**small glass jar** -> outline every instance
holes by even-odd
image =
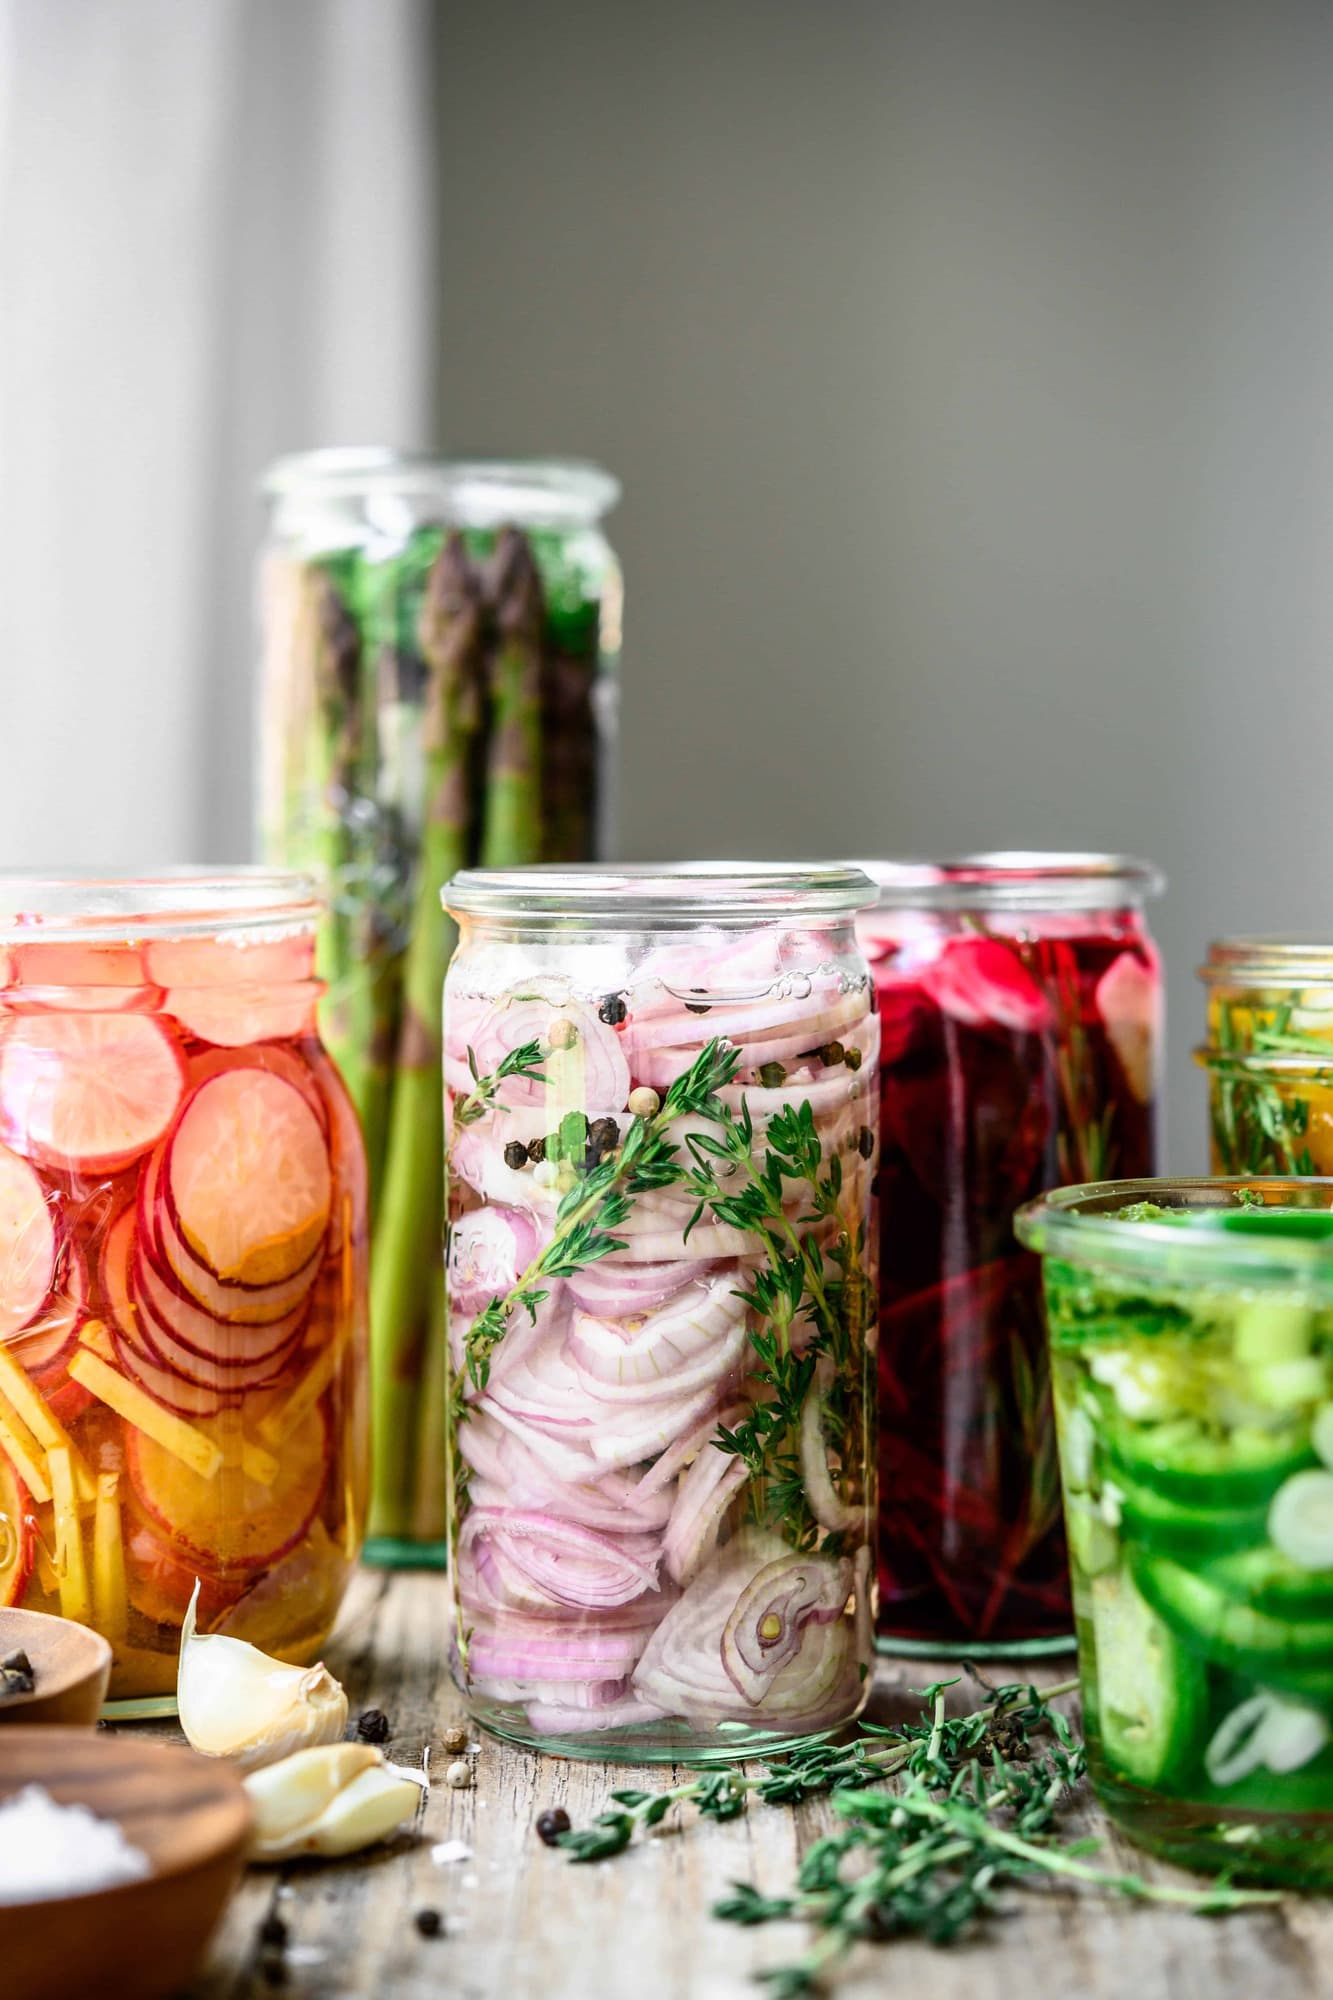
[[[1047,1313],[1079,1643],[1084,1725],[1093,1781],[1106,1810],[1135,1840],[1185,1865],[1269,1881],[1327,1887],[1333,1884],[1333,1296],[1333,1180],[1134,1181],[1062,1190],[1020,1212],[1018,1236],[1044,1258]]]
[[[1218,1173],[1317,1175],[1333,1173],[1333,944],[1312,938],[1254,937],[1213,941],[1199,975],[1207,989],[1207,1040],[1195,1054],[1208,1073],[1212,1167]]]
[[[462,932],[446,983],[444,1064],[448,1122],[451,1567],[456,1613],[453,1671],[477,1721],[496,1733],[545,1751],[640,1761],[711,1761],[776,1751],[854,1718],[867,1696],[872,1648],[874,1234],[870,1222],[877,1102],[878,1021],[851,920],[873,891],[857,870],[687,864],[673,869],[476,871],[457,876],[446,896]]]
[[[136,1698],[174,1691],[181,1622],[197,1580],[199,1630],[228,1632],[296,1663],[312,1659],[328,1633],[361,1543],[368,1478],[365,1385],[366,1202],[364,1157],[354,1112],[315,1029],[315,892],[308,878],[251,871],[179,872],[144,880],[0,877],[0,1603],[62,1614],[101,1630],[114,1646],[112,1696]]]
[[[443,1204],[439,997],[453,935],[439,892],[459,868],[593,860],[607,850],[623,579],[600,523],[619,498],[619,483],[597,468],[569,461],[445,462],[374,451],[320,451],[281,461],[267,479],[272,526],[260,569],[262,661],[257,752],[260,845],[266,862],[311,870],[328,892],[317,963],[327,988],[320,1024],[361,1118],[367,1149],[373,1236],[372,1307],[374,1465],[369,1555],[386,1562],[443,1555],[444,1499],[439,1429],[444,1357],[444,1314],[438,1226]]]
[[[881,1023],[879,1579],[881,1646],[893,1652],[1033,1654],[1069,1644],[1071,1614],[1036,1264],[1016,1244],[1011,1219],[1021,1203],[1060,1183],[1155,1171],[1162,1005],[1160,966],[1141,907],[1162,885],[1151,866],[1110,856],[1012,853],[935,863],[862,863],[881,888],[880,902],[857,925],[876,985]]]

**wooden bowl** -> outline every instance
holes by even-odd
[[[0,1659],[17,1648],[26,1651],[34,1671],[34,1691],[0,1698],[0,1725],[11,1723],[94,1727],[105,1699],[112,1665],[112,1648],[101,1635],[81,1625],[48,1614],[15,1609],[0,1609]]]
[[[243,1784],[230,1766],[183,1749],[101,1732],[39,1727],[6,1730],[0,1755],[0,1803],[29,1783],[41,1784],[60,1804],[78,1803],[120,1823],[128,1839],[148,1856],[153,1872],[142,1880],[86,1893],[0,1906],[0,1985],[20,2000],[70,2000],[74,1994],[136,2000],[178,1992],[190,1982],[242,1869],[252,1816]]]

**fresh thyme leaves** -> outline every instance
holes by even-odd
[[[662,1793],[623,1789],[611,1795],[617,1809],[558,1840],[574,1863],[610,1859],[662,1822],[674,1806],[693,1805],[702,1817],[726,1821],[743,1814],[750,1793],[770,1804],[791,1804],[827,1792],[841,1826],[808,1849],[790,1892],[771,1896],[742,1881],[712,1907],[714,1916],[746,1926],[793,1918],[812,1925],[815,1937],[801,1958],[758,1975],[778,2000],[816,1991],[856,1943],[916,1934],[937,1945],[951,1944],[998,1907],[998,1890],[1043,1876],[1076,1881],[1103,1892],[1215,1914],[1276,1899],[1276,1892],[1236,1890],[1223,1881],[1202,1891],[1146,1882],[1141,1876],[1099,1869],[1084,1858],[1095,1843],[1062,1841],[1059,1819],[1071,1791],[1084,1774],[1084,1751],[1053,1702],[1076,1685],[1071,1681],[1044,1689],[1002,1686],[984,1706],[965,1716],[945,1715],[945,1682],[925,1689],[922,1721],[890,1729],[863,1723],[849,1743],[806,1745],[757,1775],[729,1768]],[[904,1782],[895,1790],[869,1790],[896,1775]]]
[[[474,1081],[472,1090],[454,1104],[453,1121],[457,1128],[477,1122],[494,1108],[499,1087],[504,1081],[516,1077],[543,1084],[547,1081],[541,1067],[546,1055],[538,1041],[529,1041],[507,1052],[494,1071],[484,1074],[480,1073],[472,1047],[467,1048],[468,1065]]]

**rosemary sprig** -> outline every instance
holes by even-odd
[[[1280,1004],[1266,1023],[1261,1017],[1252,1026],[1247,1037],[1236,1025],[1233,1002],[1219,1004],[1215,1029],[1217,1048],[1208,1061],[1215,1078],[1212,1112],[1213,1141],[1218,1166],[1227,1173],[1312,1175],[1317,1167],[1307,1143],[1311,1108],[1308,1098],[1296,1094],[1286,1079],[1254,1073],[1243,1060],[1248,1053],[1323,1057],[1329,1064],[1328,1070],[1304,1071],[1307,1081],[1325,1085],[1333,1080],[1333,1044],[1289,1030],[1292,1003]]]
[[[463,1127],[478,1121],[493,1109],[499,1087],[506,1080],[516,1077],[541,1084],[547,1081],[541,1067],[547,1053],[537,1041],[529,1041],[507,1052],[493,1072],[480,1073],[473,1049],[467,1048],[468,1066],[474,1081],[472,1090],[454,1104],[453,1117],[454,1127]]]

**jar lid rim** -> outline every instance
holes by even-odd
[[[255,866],[180,866],[143,873],[0,870],[0,947],[28,943],[134,943],[169,937],[207,937],[242,933],[289,934],[313,930],[320,913],[320,896],[312,875]]]
[[[614,868],[593,864],[545,864],[522,868],[462,871],[442,891],[442,904],[453,914],[540,921],[562,918],[600,918],[638,926],[664,922],[721,923],[786,916],[799,923],[813,917],[845,915],[870,906],[876,899],[874,887],[860,868],[841,864],[709,861],[629,864]]]
[[[1243,978],[1257,983],[1263,981],[1275,984],[1316,982],[1333,978],[1333,939],[1318,934],[1282,933],[1233,936],[1209,941],[1205,962],[1198,969],[1198,977],[1207,984],[1226,983]]]
[[[1333,1177],[1167,1177],[1083,1184],[1056,1189],[1018,1209],[1014,1229],[1024,1247],[1078,1266],[1163,1284],[1219,1289],[1258,1285],[1333,1289],[1333,1230],[1317,1236],[1277,1235],[1261,1227],[1247,1234],[1242,1219],[1252,1209],[1333,1212]],[[1127,1216],[1124,1211],[1141,1204],[1214,1216],[1219,1227],[1190,1230],[1162,1217]],[[1237,1218],[1233,1229],[1224,1225],[1228,1217]]]
[[[994,850],[944,858],[874,859],[857,858],[856,863],[878,887],[880,907],[910,909],[1112,908],[1140,904],[1161,893],[1165,886],[1164,874],[1151,862],[1122,854],[1072,851]]]
[[[613,509],[622,495],[621,481],[592,461],[567,457],[495,458],[476,456],[450,457],[377,446],[337,446],[284,455],[269,467],[260,486],[264,497],[291,507],[308,498],[313,504],[385,495],[439,500],[451,512],[468,521],[480,517],[483,525],[512,518],[591,524]]]

